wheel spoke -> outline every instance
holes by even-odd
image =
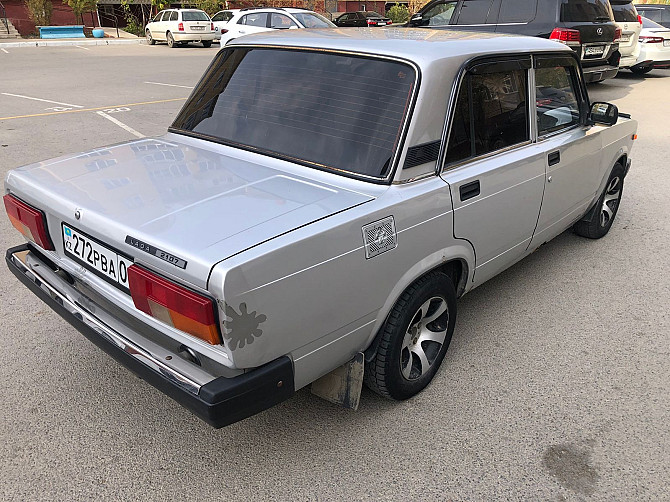
[[[608,193],[605,195],[604,200],[604,204],[606,204],[609,202],[620,199],[619,198],[620,193],[621,192],[617,191],[616,192],[612,194]]]
[[[619,177],[615,177],[615,178],[611,180],[610,184],[607,190],[608,193],[614,190],[618,187],[619,183]]]
[[[418,357],[421,364],[421,369],[420,376],[427,372],[430,366],[426,355],[423,349],[420,344],[416,344],[411,350],[410,354],[414,354]]]
[[[417,322],[422,320],[425,318],[429,308],[430,308],[430,304],[432,300],[432,298],[422,304],[420,308],[415,317],[416,320],[417,318]]]
[[[412,351],[408,350],[409,355],[408,360],[406,366],[401,366],[401,371],[404,377],[409,380],[412,369],[413,363],[413,356]]]
[[[424,324],[426,325],[434,321],[442,315],[447,309],[447,305],[445,301],[441,298],[439,298],[440,304],[436,311],[429,316],[425,317],[424,320]]]
[[[418,345],[425,341],[429,341],[438,343],[441,345],[443,344],[446,336],[447,331],[446,327],[443,331],[433,331],[427,328],[423,328],[421,332],[420,336],[418,340]]]

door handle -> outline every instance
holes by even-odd
[[[480,184],[479,180],[476,180],[463,185],[459,187],[460,200],[463,201],[470,199],[479,195],[480,193]]]
[[[555,151],[548,154],[548,165],[551,166],[560,163],[560,151]]]

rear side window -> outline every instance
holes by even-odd
[[[293,26],[298,27],[288,16],[282,14],[272,13],[271,16],[271,28],[280,29],[287,29]]]
[[[208,16],[205,12],[191,11],[182,12],[182,21],[208,21],[210,20]]]
[[[494,23],[496,19],[488,19],[493,0],[463,0],[456,24],[461,25],[484,24],[488,22],[490,23]]]
[[[403,127],[413,93],[416,77],[415,70],[405,63],[359,56],[297,50],[262,48],[228,48],[220,52],[174,122],[171,130],[191,133],[223,143],[268,154],[313,167],[384,179],[390,171],[392,158],[400,142]]]
[[[526,141],[530,139],[529,115],[528,110],[527,69],[479,73],[468,73],[462,82],[454,114],[447,151],[447,164],[468,158],[487,154]]]
[[[529,0],[520,2],[517,0],[502,0],[499,16],[498,23],[522,23],[529,22],[535,19],[537,7],[537,0]]]
[[[637,22],[637,12],[634,6],[630,4],[612,4],[612,9],[614,13],[614,17],[615,21],[620,22]]]
[[[564,22],[583,22],[606,21],[613,19],[611,8],[608,0],[562,0],[560,11],[560,19]]]
[[[563,129],[580,124],[579,94],[577,84],[577,69],[575,65],[564,66],[549,63],[541,64],[535,70],[538,135],[542,136]]]
[[[178,12],[176,11],[172,11],[170,15],[169,21],[177,21],[178,19]]]

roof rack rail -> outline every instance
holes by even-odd
[[[280,7],[272,7],[259,6],[255,7],[249,7],[241,9],[239,10],[242,11],[249,11],[253,10],[264,9],[281,10],[281,11],[285,10],[284,8]]]

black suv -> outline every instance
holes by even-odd
[[[635,5],[639,14],[667,28],[670,28],[670,5],[664,4],[642,4],[640,5]]]
[[[617,74],[620,56],[618,40],[621,34],[614,22],[613,14],[609,0],[432,0],[410,19],[406,26],[417,27],[442,28],[519,34],[554,39],[573,48],[581,62],[586,82],[595,82],[613,77]]]

